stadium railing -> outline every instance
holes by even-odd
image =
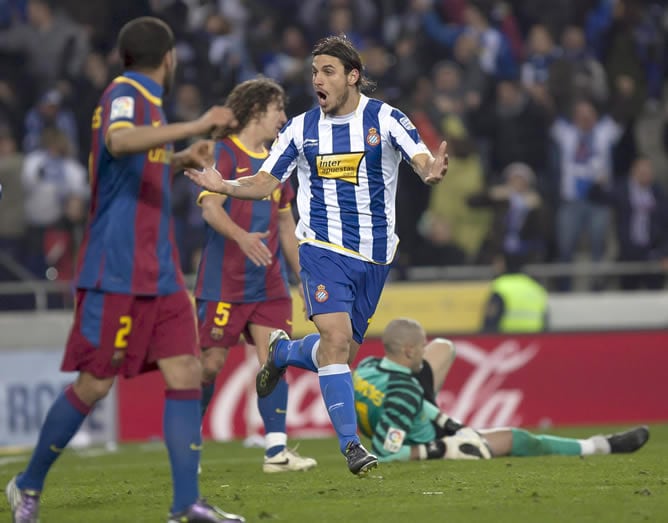
[[[23,268],[8,257],[0,253],[0,264],[16,277],[16,281],[0,282],[0,310],[6,311],[15,310],[30,310],[41,311],[71,307],[71,301],[58,299],[65,295],[71,294],[72,283],[68,281],[37,280]],[[558,278],[569,277],[580,281],[580,287],[589,280],[595,278],[612,278],[620,276],[636,274],[657,274],[666,272],[659,262],[604,262],[594,263],[585,261],[576,263],[530,264],[524,267],[526,273],[538,279],[548,286]],[[489,266],[440,266],[438,267],[412,267],[405,270],[403,275],[406,282],[449,281],[490,281],[494,276],[493,268]],[[187,276],[188,287],[192,287],[194,274]],[[397,280],[399,271],[395,271],[390,279]]]
[[[604,277],[614,277],[639,274],[652,274],[667,273],[659,262],[617,262],[605,261],[596,263],[583,261],[574,263],[527,264],[522,271],[537,279],[547,282],[564,277],[581,278]],[[472,266],[449,266],[411,267],[406,270],[407,281],[435,281],[490,280],[495,276],[494,268],[488,265],[482,266]]]

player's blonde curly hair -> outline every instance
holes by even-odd
[[[253,119],[258,117],[265,113],[272,102],[277,102],[283,106],[287,101],[285,92],[281,86],[272,80],[267,78],[255,78],[257,79],[248,80],[236,86],[229,94],[225,102],[225,106],[230,108],[233,112],[238,123],[235,127],[225,127],[216,132],[213,137],[217,139],[224,138],[245,128]]]

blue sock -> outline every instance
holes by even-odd
[[[200,410],[201,406],[201,389],[192,390],[167,390],[163,419],[163,426],[164,438],[170,460],[173,485],[173,504],[170,512],[175,513],[184,511],[199,498],[198,481],[198,468],[202,444],[200,428],[201,424]]]
[[[215,390],[215,381],[210,383],[206,383],[202,385],[202,395],[200,407],[201,417],[203,419],[205,414],[214,394]]]
[[[288,395],[288,385],[284,376],[278,383],[275,389],[267,396],[263,398],[258,398],[258,408],[263,421],[268,445],[265,454],[269,457],[276,455],[284,449],[287,438],[282,436],[286,434],[286,414]]]
[[[313,360],[313,349],[320,340],[320,334],[310,334],[301,339],[289,341],[280,340],[277,344],[275,352],[275,362],[279,367],[292,366],[316,372],[318,371],[317,366]]]
[[[81,426],[91,408],[80,400],[70,385],[58,396],[49,410],[42,426],[37,444],[27,467],[17,480],[18,489],[24,489],[42,491],[48,471]]]
[[[347,364],[333,364],[322,367],[318,370],[320,386],[323,399],[333,426],[339,440],[341,452],[345,453],[346,446],[351,442],[358,443],[356,415],[354,403],[354,396],[351,371]]]

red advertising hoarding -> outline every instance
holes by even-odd
[[[441,409],[477,428],[506,425],[540,426],[667,421],[668,414],[668,331],[642,332],[573,333],[518,336],[477,336],[455,337],[457,357],[438,399]],[[204,434],[220,440],[239,438],[261,432],[261,421],[257,412],[254,380],[258,365],[252,352],[239,348],[231,351],[224,370],[219,377],[216,391],[204,423]],[[164,387],[162,379],[157,372],[132,380],[120,380],[118,386],[119,437],[121,441],[144,440],[161,436]],[[333,434],[320,394],[317,374],[290,368],[288,375],[290,390],[288,409],[288,430],[293,438]],[[369,339],[361,348],[360,357],[383,354],[380,340]]]

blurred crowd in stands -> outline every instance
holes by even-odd
[[[397,228],[402,241],[396,263],[399,274],[414,266],[493,264],[508,254],[529,262],[570,262],[575,259],[649,261],[668,266],[668,174],[664,152],[668,139],[664,84],[666,73],[668,10],[661,1],[621,0],[0,0],[0,182],[4,188],[0,207],[0,279],[16,279],[26,272],[37,278],[70,279],[89,199],[87,162],[90,139],[90,119],[101,92],[121,69],[114,47],[117,30],[132,17],[151,14],[165,19],[175,31],[179,63],[177,84],[165,104],[169,121],[192,120],[212,103],[221,102],[236,83],[261,74],[278,80],[288,92],[288,117],[314,106],[309,55],[313,43],[325,35],[345,33],[363,54],[367,75],[378,85],[370,95],[388,101],[410,115],[428,146],[435,148],[443,136],[449,141],[450,169],[444,183],[430,190],[404,165],[400,174]],[[176,177],[174,207],[182,265],[186,272],[193,271],[202,239],[203,222],[195,202],[195,188],[183,177]],[[662,288],[663,274],[639,274],[621,279],[622,288]],[[556,288],[567,291],[570,282],[565,278]]]

